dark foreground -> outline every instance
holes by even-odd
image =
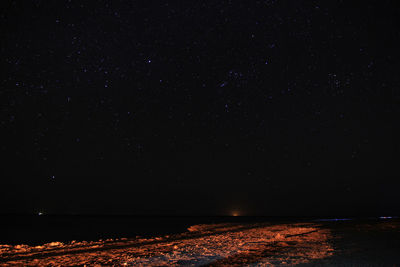
[[[287,222],[275,223],[239,221],[226,223],[202,224],[192,225],[185,232],[149,237],[124,238],[90,241],[51,242],[46,244],[37,245],[0,245],[0,265],[29,265],[33,266],[56,265],[68,266],[75,265],[82,265],[175,266],[186,265],[193,266],[232,266],[306,265],[391,266],[396,265],[400,266],[400,221],[396,219],[372,219],[368,220],[330,221]]]

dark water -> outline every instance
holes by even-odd
[[[0,244],[22,244],[35,245],[47,243],[55,241],[66,242],[74,240],[81,241],[95,241],[100,239],[117,238],[132,238],[138,236],[146,237],[153,236],[160,236],[170,234],[185,232],[189,226],[199,224],[205,224],[231,222],[245,223],[246,222],[267,222],[272,224],[283,223],[306,222],[318,222],[330,228],[341,227],[347,225],[354,227],[359,221],[379,221],[380,219],[376,217],[372,218],[354,218],[343,220],[334,221],[313,217],[302,218],[298,217],[240,217],[222,216],[208,217],[194,216],[190,217],[186,216],[116,216],[89,216],[67,215],[0,215]]]
[[[130,238],[138,236],[157,236],[182,232],[186,231],[189,226],[197,224],[204,224],[230,222],[272,222],[270,223],[301,221],[308,219],[301,218],[237,217],[224,216],[218,217],[187,217],[129,216],[76,216],[54,215],[11,215],[3,216],[0,216],[0,244],[21,244],[36,245],[55,241],[66,242],[74,240],[80,241],[85,240],[93,240],[113,238]]]

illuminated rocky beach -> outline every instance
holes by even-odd
[[[90,266],[99,265],[134,266],[256,266],[326,264],[334,264],[351,263],[357,266],[362,265],[363,261],[371,263],[365,250],[373,255],[374,251],[369,249],[365,242],[360,236],[371,234],[374,239],[370,243],[376,242],[373,247],[379,250],[379,239],[377,233],[383,237],[389,234],[395,239],[399,234],[399,221],[382,220],[365,223],[342,222],[334,221],[274,224],[266,223],[232,223],[202,224],[190,226],[187,231],[182,233],[149,238],[125,238],[90,241],[53,242],[37,246],[19,245],[0,245],[0,265],[7,266]],[[397,261],[392,254],[392,258],[375,258],[378,262]],[[348,239],[346,231],[357,237],[354,239]],[[345,234],[338,234],[338,229],[340,230]],[[354,248],[348,245],[354,243]]]
[[[197,225],[191,226],[186,233],[168,236],[149,238],[107,240],[88,242],[71,242],[67,244],[55,242],[39,246],[18,245],[14,246],[1,246],[1,256],[7,265],[63,265],[135,265],[163,266],[178,265],[230,265],[235,264],[239,265],[256,263],[261,265],[278,264],[293,264],[306,263],[312,260],[328,257],[334,252],[328,241],[331,237],[328,230],[319,229],[317,224],[306,223],[304,224],[287,224],[270,226],[263,224],[231,224]]]

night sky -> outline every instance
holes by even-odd
[[[284,215],[387,215],[400,212],[399,188],[400,136],[400,36],[399,25],[400,11],[393,1],[294,1],[275,0],[255,1],[76,1],[5,1],[0,3],[0,127],[2,160],[0,166],[0,213],[195,215],[223,215],[227,214],[279,216]]]

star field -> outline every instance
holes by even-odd
[[[1,5],[1,57],[0,101],[1,153],[5,158],[1,172],[2,209],[6,212],[33,212],[40,210],[56,213],[205,214],[223,214],[233,208],[244,209],[250,214],[279,215],[324,213],[326,207],[338,212],[393,210],[398,204],[393,196],[398,190],[398,176],[400,93],[399,32],[397,28],[399,13],[394,1],[368,1],[356,4],[345,1],[207,1],[193,3],[116,1],[64,1],[50,2],[36,1],[4,1]]]

